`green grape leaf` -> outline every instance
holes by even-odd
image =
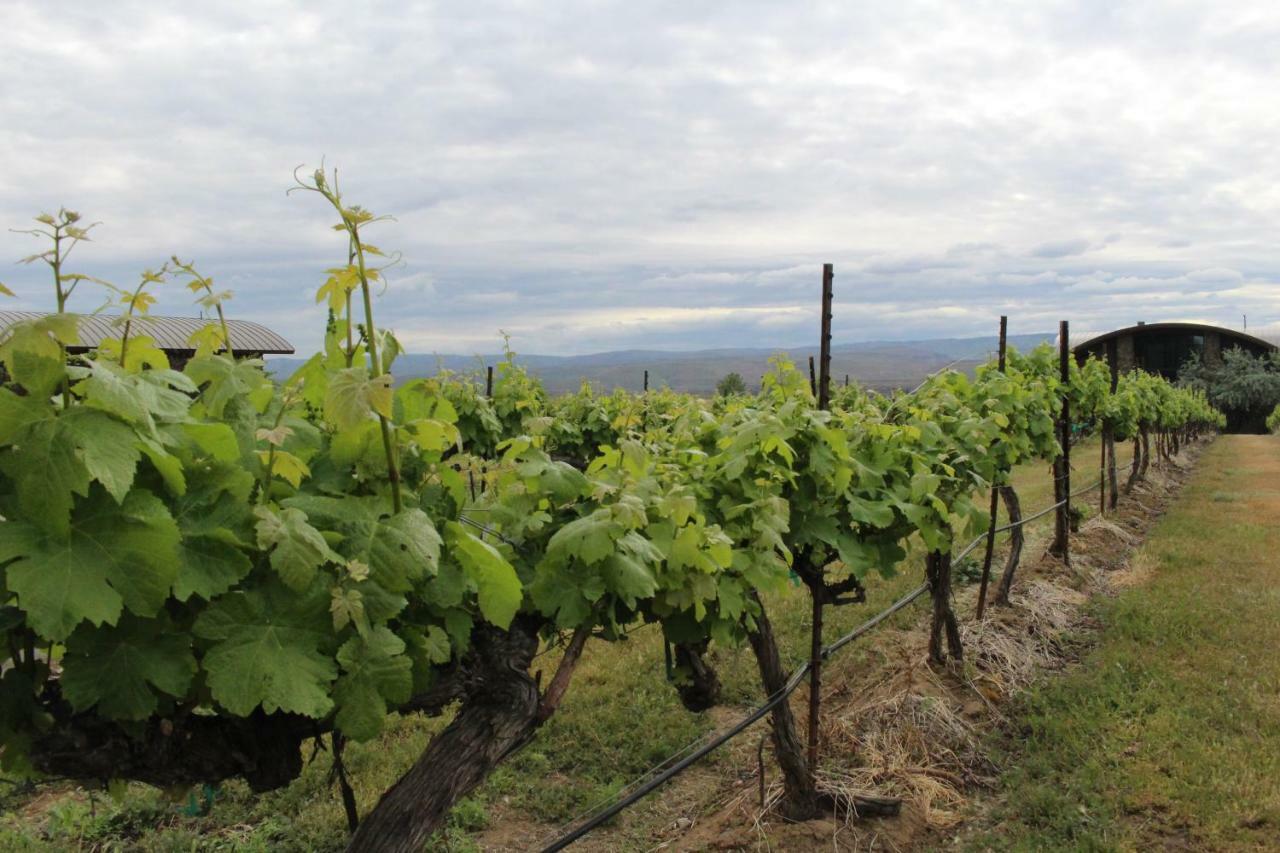
[[[239,398],[247,398],[265,388],[269,392],[274,388],[262,372],[262,361],[258,359],[234,359],[222,354],[197,356],[188,362],[183,372],[202,390],[200,398],[205,410],[214,418],[221,418],[230,403]]]
[[[140,447],[164,482],[167,491],[172,495],[180,497],[186,492],[186,480],[185,471],[181,460],[167,452],[162,445],[148,437],[143,437],[140,443]]]
[[[320,719],[334,707],[328,691],[338,669],[324,647],[333,634],[328,610],[329,594],[323,583],[316,583],[300,594],[276,583],[246,592],[233,592],[216,599],[198,618],[192,630],[197,636],[214,642],[201,660],[213,698],[234,715],[247,716],[260,704],[266,713],[285,711]]]
[[[408,508],[395,515],[389,513],[386,499],[374,497],[327,498],[307,495],[284,500],[284,506],[303,511],[313,524],[341,534],[342,542],[336,547],[348,559],[357,559],[369,566],[371,579],[388,592],[401,593],[410,591],[417,580],[436,574],[439,563],[441,539],[429,516],[419,508]]]
[[[253,565],[250,558],[235,544],[210,536],[190,536],[183,539],[180,551],[180,567],[178,576],[174,583],[174,597],[181,602],[196,596],[209,600],[229,589],[248,574]]]
[[[304,362],[285,383],[288,388],[300,388],[301,399],[312,408],[318,410],[322,409],[328,384],[328,375],[324,355],[320,353],[316,353]]]
[[[61,345],[78,343],[78,316],[70,314],[50,314],[38,318],[18,322],[9,326],[0,347],[0,360],[6,368],[11,380],[22,386],[30,395],[38,399],[47,398],[62,382],[66,375],[65,356]]]
[[[207,423],[187,422],[182,424],[182,430],[195,444],[200,450],[217,460],[223,462],[233,462],[240,458],[240,448],[234,431],[224,423]]]
[[[51,532],[66,533],[69,529],[70,517],[75,495],[86,495],[92,479],[73,440],[60,425],[56,417],[29,427],[20,438],[20,444],[14,445],[0,456],[0,469],[12,482],[25,517]]]
[[[446,528],[451,553],[477,585],[480,610],[485,619],[504,630],[509,627],[522,602],[522,589],[520,581],[513,567],[494,547],[474,536],[457,522],[449,521]]]
[[[189,489],[174,505],[174,515],[183,536],[179,549],[179,566],[173,594],[181,602],[195,595],[209,600],[229,589],[250,571],[252,564],[246,552],[253,539],[252,525],[254,518],[248,499],[255,482],[252,475],[238,466],[214,463],[191,466],[189,470]]]
[[[742,580],[729,576],[722,576],[718,583],[719,616],[731,620],[736,620],[744,613],[746,600]]]
[[[460,447],[460,435],[457,427],[450,423],[443,421],[431,419],[420,419],[404,424],[403,429],[412,436],[417,444],[422,450],[436,454],[442,453],[446,450],[455,447]]]
[[[335,722],[345,735],[357,740],[370,740],[380,733],[386,716],[388,703],[398,705],[410,699],[413,685],[411,659],[404,654],[406,643],[385,627],[378,626],[364,636],[351,637],[339,650],[337,657],[343,672],[334,686],[333,695],[337,710]]]
[[[460,609],[452,609],[445,612],[444,616],[445,628],[458,654],[462,654],[469,648],[471,633],[474,627],[474,621],[472,617],[467,611]]]
[[[586,477],[578,470],[563,462],[553,461],[543,453],[537,457],[521,462],[518,468],[519,476],[529,479],[536,480],[539,490],[545,492],[557,503],[569,502],[588,491],[588,482]]]
[[[650,568],[630,554],[615,553],[604,564],[603,573],[609,591],[623,599],[627,606],[634,608],[637,600],[651,597],[658,588],[657,582]]]
[[[385,469],[385,456],[380,441],[380,434],[378,422],[370,420],[362,423],[353,428],[340,431],[334,436],[330,446],[330,456],[335,464],[345,466],[355,465],[361,463],[373,467],[381,465]]]
[[[678,527],[684,526],[692,514],[696,511],[697,501],[694,496],[686,494],[671,494],[663,497],[659,504],[662,513],[667,517]]]
[[[850,499],[846,504],[850,519],[875,527],[884,528],[892,526],[895,516],[892,505],[887,501],[873,501],[865,499]]]
[[[369,627],[361,591],[357,589],[351,589],[340,587],[334,587],[331,591],[330,611],[335,631],[340,631],[349,624],[355,624],[359,632],[364,633]]]
[[[329,307],[335,314],[340,313],[344,310],[348,297],[353,290],[360,286],[361,282],[359,268],[354,265],[344,267],[328,269],[329,277],[323,285],[317,290],[316,299],[317,303],[328,301]]]
[[[91,477],[101,483],[118,503],[123,501],[133,483],[140,455],[136,433],[130,426],[102,413],[81,407],[75,407],[59,416],[59,426],[79,450],[81,460]]]
[[[410,626],[401,626],[398,630],[398,634],[406,643],[406,652],[412,663],[413,693],[426,692],[435,681],[435,667],[446,664],[452,659],[453,649],[452,637],[446,629],[436,625],[430,625],[424,630]]]
[[[555,618],[557,626],[561,628],[572,628],[578,626],[592,614],[592,604],[599,596],[587,597],[587,591],[569,574],[550,565],[540,566],[530,590],[531,599],[541,613]]]
[[[452,648],[448,632],[436,625],[429,625],[423,636],[422,648],[432,663],[441,665],[449,663],[452,658]]]
[[[547,558],[554,560],[564,560],[571,555],[588,564],[595,564],[615,552],[615,543],[624,533],[622,525],[613,520],[608,509],[599,509],[590,515],[576,519],[560,528],[549,540],[546,552]]]
[[[178,527],[160,500],[146,490],[133,490],[120,507],[100,493],[93,493],[74,513],[68,535],[51,534],[23,521],[10,521],[0,525],[0,561],[17,560],[6,568],[8,588],[18,596],[18,604],[27,614],[28,622],[43,639],[63,641],[79,623],[86,620],[96,625],[116,623],[123,606],[142,616],[153,615],[163,605],[177,572]]]
[[[29,405],[15,406],[9,397],[0,396],[0,411],[8,411],[0,419],[12,443],[10,451],[0,455],[0,469],[14,481],[19,501],[27,517],[51,532],[66,532],[74,495],[86,495],[91,480],[99,480],[117,502],[122,500],[132,484],[140,455],[137,448],[138,439],[132,427],[104,413],[81,407],[75,407],[59,415],[50,406],[41,407],[42,417],[36,418],[37,410]]]
[[[136,373],[126,373],[113,365],[91,361],[88,368],[73,368],[73,374],[85,377],[76,383],[75,390],[83,397],[85,405],[108,412],[128,422],[154,432],[157,419],[164,421],[178,421],[184,419],[191,404],[190,394],[196,390],[190,379],[180,373],[168,370],[148,370]]]
[[[95,706],[100,715],[112,719],[141,720],[152,714],[158,706],[157,691],[174,696],[184,696],[197,669],[189,634],[168,629],[162,623],[125,616],[116,627],[92,627],[81,625],[67,641],[60,682],[63,694],[77,711],[86,711]]]
[[[328,562],[343,563],[342,557],[332,550],[321,533],[308,522],[307,515],[299,509],[288,507],[278,513],[267,507],[255,507],[257,542],[260,549],[271,549],[270,562],[281,578],[289,587],[300,591],[311,585],[318,568]]]
[[[324,402],[324,411],[326,419],[341,431],[354,428],[370,418],[374,413],[391,418],[393,399],[390,375],[386,374],[372,378],[365,367],[353,367],[340,370],[330,375]]]
[[[47,420],[53,416],[53,408],[48,400],[30,395],[19,395],[9,388],[0,386],[0,445],[7,445],[16,441],[32,426],[39,422]]]
[[[283,450],[277,449],[273,451],[259,451],[259,460],[265,466],[270,462],[272,475],[282,478],[296,489],[300,487],[302,479],[310,476],[310,470],[306,464],[293,454]]]
[[[462,605],[464,598],[472,588],[470,580],[462,568],[457,565],[455,561],[447,559],[441,559],[436,575],[429,584],[425,584],[420,587],[420,594],[423,601],[441,609],[453,608]]]

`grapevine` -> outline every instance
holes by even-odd
[[[285,785],[300,772],[303,741],[376,739],[390,714],[457,710],[453,722],[360,824],[351,844],[362,849],[414,849],[438,827],[449,809],[554,714],[587,641],[616,641],[638,625],[656,623],[695,675],[710,644],[751,644],[768,694],[783,675],[761,594],[786,592],[793,577],[828,605],[861,602],[867,578],[897,572],[913,537],[938,556],[989,521],[976,496],[1027,458],[1053,458],[1059,386],[1048,351],[1011,356],[1007,370],[938,374],[913,393],[889,399],[853,388],[839,390],[829,411],[818,408],[806,378],[786,359],[776,359],[759,393],[702,400],[668,391],[550,396],[510,352],[498,367],[492,398],[472,376],[446,372],[394,386],[395,336],[376,322],[373,285],[387,276],[364,232],[381,218],[344,200],[335,175],[317,171],[299,183],[336,213],[345,262],[329,270],[315,297],[331,310],[323,349],[281,382],[258,359],[236,357],[223,310],[231,295],[176,255],[129,290],[112,289],[125,311],[119,337],[82,356],[67,357],[80,338],[68,302],[81,282],[100,280],[65,272],[66,254],[89,234],[70,210],[37,219],[52,248],[32,257],[51,267],[56,313],[12,326],[0,344],[0,626],[7,639],[0,708],[0,764],[9,773],[46,773],[94,782],[130,779],[168,787],[242,777],[259,790]],[[1074,369],[1068,392],[1082,422],[1105,424],[1116,438],[1176,442],[1222,422],[1203,397],[1143,374],[1125,375],[1114,394],[1096,362]],[[193,339],[194,358],[177,371],[143,331],[152,288],[178,277],[217,319]],[[795,815],[812,813],[814,792],[784,702],[775,712],[775,739]],[[559,670],[543,690],[528,672],[538,646],[569,637]]]

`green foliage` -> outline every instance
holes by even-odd
[[[747,392],[746,383],[740,374],[736,372],[731,372],[722,378],[716,385],[716,392],[718,396],[725,397],[744,394]]]
[[[551,400],[510,351],[497,369],[491,400],[472,378],[447,373],[394,389],[388,372],[400,345],[374,323],[371,284],[382,279],[362,230],[379,218],[342,200],[335,177],[318,172],[304,183],[336,212],[347,263],[329,270],[316,296],[332,310],[324,349],[281,385],[229,350],[221,307],[229,297],[177,258],[128,293],[128,318],[145,312],[147,288],[175,274],[219,312],[219,323],[181,372],[170,370],[126,324],[94,354],[68,362],[63,347],[77,338],[72,314],[20,324],[0,343],[0,359],[12,381],[0,393],[0,591],[13,679],[26,679],[0,713],[6,760],[16,760],[42,720],[35,700],[51,670],[28,648],[64,644],[63,691],[74,707],[107,719],[133,721],[172,714],[300,713],[360,741],[378,735],[387,716],[469,650],[474,629],[508,630],[518,617],[550,638],[561,630],[586,630],[613,641],[643,622],[659,622],[671,640],[738,642],[754,624],[758,592],[786,589],[792,574],[893,574],[912,536],[939,550],[987,520],[972,496],[1022,461],[1055,455],[1059,386],[1052,352],[1012,355],[1006,372],[983,367],[973,379],[950,371],[891,401],[853,389],[837,394],[831,411],[818,410],[805,377],[783,358],[775,362],[758,395],[727,394],[710,403],[662,390],[643,395],[579,393]],[[1149,377],[1126,378],[1116,396],[1093,364],[1073,373],[1069,389],[1078,418],[1169,429],[1216,421],[1204,398]]]
[[[5,587],[15,598],[31,630],[44,641],[63,641],[83,622],[95,625],[116,624],[124,608],[140,616],[155,616],[167,598],[177,574],[176,551],[181,533],[161,500],[149,491],[135,488],[119,506],[103,492],[90,491],[87,498],[80,500],[66,532],[45,530],[33,522],[12,520],[0,525],[0,561],[6,562]]]
[[[218,598],[197,618],[191,631],[206,646],[200,662],[214,699],[234,715],[246,716],[259,706],[268,713],[280,710],[321,718],[334,706],[329,690],[337,672],[332,653],[334,644],[328,610],[329,600],[322,582],[316,581],[300,593],[275,581],[269,581],[250,591],[235,591]]]
[[[1236,431],[1259,432],[1263,431],[1265,415],[1280,404],[1280,354],[1254,355],[1241,348],[1233,347],[1223,350],[1221,363],[1210,365],[1197,358],[1187,362],[1179,373],[1179,385],[1201,393],[1211,406],[1227,412],[1231,422],[1231,428]]]
[[[189,637],[172,629],[163,619],[146,620],[126,615],[115,627],[81,628],[68,640],[62,663],[61,687],[65,696],[77,710],[84,711],[96,705],[98,713],[111,718],[129,720],[145,719],[158,709],[158,694],[176,697],[184,696],[197,669]]]

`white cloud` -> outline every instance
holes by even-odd
[[[812,341],[820,263],[836,262],[838,339],[987,334],[1002,311],[1023,331],[1041,331],[1063,316],[1105,328],[1160,311],[1261,326],[1280,324],[1280,254],[1273,228],[1280,215],[1280,102],[1273,89],[1280,72],[1280,8],[1270,2],[1088,5],[810,4],[660,5],[625,3],[366,4],[358,15],[338,0],[268,0],[168,7],[142,2],[52,4],[10,0],[0,32],[0,155],[0,225],[20,226],[38,211],[68,203],[105,224],[73,266],[123,282],[176,251],[238,291],[233,310],[269,321],[305,349],[317,345],[323,321],[312,292],[346,249],[315,197],[283,194],[295,165],[325,156],[340,168],[349,199],[396,216],[373,240],[405,254],[383,301],[385,319],[424,351],[493,346],[498,328],[513,330],[522,351],[655,346],[797,345]],[[38,268],[0,268],[26,308],[50,303]],[[0,261],[30,253],[29,239],[1,232]],[[184,290],[163,291],[162,310],[192,313]]]

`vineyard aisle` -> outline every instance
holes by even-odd
[[[1061,679],[1050,679],[1028,693],[1016,711],[995,804],[982,829],[967,834],[964,847],[975,850],[1254,850],[1280,847],[1280,635],[1280,439],[1270,436],[1223,436],[1204,454],[1191,481],[1134,560],[1132,584],[1100,608],[1101,633],[1079,667]]]

